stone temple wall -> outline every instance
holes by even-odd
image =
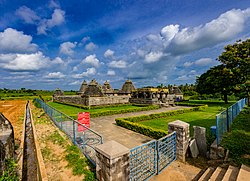
[[[77,104],[87,106],[98,106],[105,105],[120,104],[124,104],[129,103],[129,100],[130,96],[115,96],[97,97],[90,97],[72,96],[55,96],[54,98],[53,96],[53,101],[57,101],[59,102],[73,104]]]
[[[8,159],[14,159],[14,132],[13,128],[11,124],[8,120],[7,117],[6,119],[2,113],[0,113],[0,176],[1,176],[5,166],[5,160]]]

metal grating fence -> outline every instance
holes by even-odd
[[[153,176],[160,173],[162,171],[175,160],[176,160],[176,132],[174,132],[158,140],[153,140],[149,142],[142,145],[136,147],[130,150],[130,181],[141,181],[148,180]]]
[[[174,132],[162,138],[157,141],[157,151],[158,155],[157,164],[157,172],[158,174],[163,170],[171,163],[176,160],[176,132]]]
[[[231,125],[233,121],[236,117],[241,111],[246,104],[247,104],[248,100],[249,99],[245,98],[240,100],[228,108],[224,111],[216,115],[216,139],[217,145],[219,145],[222,139],[224,133],[229,131],[231,129]]]
[[[74,144],[78,146],[84,155],[95,165],[96,165],[96,156],[94,147],[98,145],[103,144],[103,140],[102,136],[93,130],[80,123],[72,118],[65,114],[46,104],[46,103],[39,99],[35,99],[35,102],[37,102],[45,112],[51,119],[57,127],[65,133],[71,140]],[[80,131],[77,129],[79,124],[80,125],[84,127],[86,129],[84,131]]]

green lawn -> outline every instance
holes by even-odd
[[[207,130],[211,130],[210,129],[211,126],[216,125],[216,114],[220,113],[223,110],[227,107],[231,105],[233,102],[225,105],[223,102],[199,101],[189,101],[189,103],[193,103],[206,104],[208,105],[208,108],[198,111],[186,113],[181,114],[158,119],[149,120],[140,122],[138,123],[140,124],[163,130],[168,131],[168,123],[176,120],[180,120],[186,122],[190,124],[190,134],[193,135],[193,126],[201,126],[207,128]],[[210,132],[208,131],[207,131],[208,134]]]
[[[104,114],[102,115],[110,115],[119,113],[119,111],[128,112],[134,112],[133,110],[141,111],[145,108],[146,109],[147,107],[144,107],[132,105],[128,105],[110,106],[98,108],[88,109],[79,108],[74,106],[72,106],[59,103],[52,102],[48,102],[48,104],[58,110],[71,117],[76,118],[78,113],[81,112],[90,112],[90,116],[92,113],[92,117],[98,117],[95,115],[102,113]]]

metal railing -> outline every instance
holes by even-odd
[[[94,147],[98,145],[103,144],[103,137],[99,134],[93,130],[89,128],[65,114],[48,105],[44,102],[41,100],[36,98],[35,100],[41,107],[45,112],[51,119],[57,127],[65,133],[75,145],[77,145],[85,156],[94,164],[92,165],[96,165],[96,156]],[[85,129],[84,131],[80,131],[77,129],[79,125],[83,126]]]
[[[243,98],[245,99],[242,99],[237,102],[222,112],[216,115],[216,139],[217,145],[219,145],[222,139],[224,133],[230,131],[231,127],[231,125],[233,121],[247,103],[248,99],[247,98]]]

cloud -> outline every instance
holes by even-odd
[[[113,58],[114,54],[114,51],[113,51],[109,49],[105,51],[104,56],[106,58]]]
[[[40,34],[45,34],[45,35],[47,34],[47,30],[50,28],[61,25],[62,24],[65,22],[65,11],[64,11],[60,9],[55,9],[52,15],[51,19],[44,19],[41,21],[40,22],[38,27],[37,28],[37,33]]]
[[[108,76],[112,76],[116,75],[115,71],[113,70],[108,70],[107,73]]]
[[[97,44],[96,46],[93,42],[88,43],[85,47],[86,50],[88,51],[92,51],[97,48]]]
[[[162,29],[160,33],[161,37],[162,36],[164,40],[169,41],[173,39],[175,35],[179,32],[179,25],[168,25],[163,28]]]
[[[26,22],[24,23],[32,24],[36,24],[40,19],[40,17],[35,13],[37,12],[35,12],[29,8],[25,6],[21,6],[21,7],[17,9],[15,14],[20,18],[24,20]]]
[[[210,58],[203,58],[199,59],[193,62],[186,62],[182,65],[185,67],[189,67],[193,65],[202,66],[206,66],[211,64],[212,63],[212,59]]]
[[[65,63],[60,57],[56,57],[53,61],[54,64],[64,64]]]
[[[72,81],[74,82],[69,83],[69,85],[80,85],[82,83],[78,80],[76,81]]]
[[[202,58],[200,59],[195,61],[195,64],[199,66],[204,66],[208,65],[212,63],[212,59],[210,58]]]
[[[175,80],[184,81],[190,80],[190,77],[186,75],[181,75],[183,76],[180,76]]]
[[[161,57],[162,58],[163,57],[163,53],[161,52],[151,52],[145,55],[145,62],[147,63],[151,63],[159,61]]]
[[[51,0],[49,3],[49,7],[52,8],[60,8],[60,6],[59,2],[57,2],[53,0]]]
[[[36,51],[38,47],[36,44],[32,43],[31,44],[32,38],[32,36],[26,35],[21,31],[17,31],[17,30],[11,28],[7,28],[2,32],[0,32],[0,53],[27,53],[34,52]]]
[[[47,75],[43,77],[47,78],[58,79],[66,77],[67,76],[60,72],[52,72]]]
[[[15,71],[36,71],[46,67],[48,67],[51,62],[49,58],[44,56],[41,52],[36,52],[38,53],[28,54],[0,54],[0,66],[1,68],[10,70]]]
[[[125,61],[121,60],[117,61],[112,61],[109,63],[109,67],[113,68],[117,68],[122,69],[127,67],[127,63]]]
[[[75,48],[77,43],[75,41],[74,43],[70,42],[65,42],[61,44],[60,47],[60,53],[63,54],[71,56],[74,54],[73,48]]]
[[[172,37],[170,45],[164,50],[170,52],[175,55],[182,54],[201,49],[202,48],[212,46],[217,44],[217,43],[232,39],[238,34],[243,31],[245,22],[249,19],[250,15],[250,8],[245,10],[233,9],[222,14],[218,18],[211,21],[203,25],[198,26],[193,28],[190,27],[184,28],[175,33],[173,39]]]
[[[96,74],[96,70],[93,66],[92,68],[87,68],[87,71],[80,74],[76,74],[71,77],[75,78],[79,78],[88,77]]]
[[[97,59],[95,54],[87,56],[85,59],[83,59],[82,63],[85,64],[86,63],[91,65],[95,67],[99,67],[99,60]]]
[[[195,63],[193,62],[186,62],[182,65],[185,67],[189,67]]]

